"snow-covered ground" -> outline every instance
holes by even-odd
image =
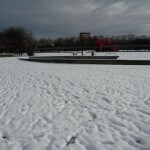
[[[123,66],[101,65],[88,65],[50,64],[22,61],[21,61],[16,58],[0,58],[0,143],[0,150],[150,150],[150,66]]]

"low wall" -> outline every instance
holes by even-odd
[[[20,58],[20,60],[33,61],[37,62],[54,63],[59,63],[76,64],[97,64],[114,65],[150,65],[150,60],[125,60],[109,59],[99,59],[94,57],[89,59],[85,57],[81,59],[80,57],[79,59],[75,57],[73,58],[65,58],[61,57],[57,56],[59,57],[50,57],[52,58],[46,57],[39,57],[41,58],[35,57],[34,58],[30,57],[31,58],[27,59]]]

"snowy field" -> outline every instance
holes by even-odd
[[[150,150],[150,66],[123,66],[101,65],[81,65],[59,64],[50,64],[22,61],[21,61],[16,58],[0,58],[0,143],[0,150]]]

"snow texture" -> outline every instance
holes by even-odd
[[[0,150],[150,150],[150,70],[150,66],[122,66],[100,65],[84,65],[62,64],[49,64],[33,62],[21,61],[16,58],[0,58],[0,143]]]

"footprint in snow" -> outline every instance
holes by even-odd
[[[77,137],[75,136],[71,137],[71,138],[67,143],[66,141],[66,146],[71,145],[69,144],[74,144]]]
[[[104,97],[102,97],[102,100],[106,101],[107,103],[111,103],[111,102],[108,98]]]
[[[9,140],[9,138],[8,133],[4,132],[1,136],[3,139],[8,140]]]
[[[136,137],[135,142],[142,145],[145,145],[145,141],[144,143],[143,139],[139,138],[137,138]]]
[[[97,117],[95,113],[91,112],[89,112],[90,115],[93,120],[95,120]]]

